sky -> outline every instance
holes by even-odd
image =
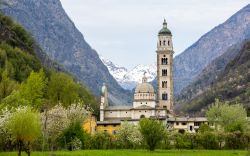
[[[180,0],[60,0],[66,12],[92,48],[96,50],[98,54],[120,66],[130,69],[139,64],[151,64],[156,62],[156,52],[157,36],[158,32],[162,27],[163,20],[165,18],[172,33],[175,56],[179,54],[198,40],[203,35],[211,29],[227,20],[231,16],[249,3],[249,0]]]

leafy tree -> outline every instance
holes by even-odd
[[[139,124],[140,126],[140,131],[142,135],[144,140],[146,143],[149,150],[152,151],[155,149],[157,144],[163,139],[162,136],[164,134],[165,128],[163,124],[160,121],[151,119],[145,119],[147,118],[140,120]]]
[[[208,126],[210,125],[206,124],[201,124],[201,125],[198,130],[199,133],[211,132],[213,129]]]
[[[11,138],[11,135],[6,125],[7,124],[9,120],[12,115],[12,112],[7,108],[5,108],[1,110],[0,115],[0,150],[4,150],[11,149],[12,145],[13,146]]]
[[[224,131],[229,132],[239,131],[243,132],[246,129],[247,125],[247,115],[246,111],[241,104],[239,104],[229,105],[226,101],[225,103],[221,102],[218,100],[216,100],[215,104],[214,104],[210,107],[206,113],[208,120],[211,123],[215,123],[215,127],[217,130],[221,127]]]
[[[9,120],[6,125],[7,125],[7,129],[8,129],[14,142],[17,144],[18,150],[18,156],[21,156],[21,151],[23,150],[30,156],[31,145],[33,141],[34,141],[38,138],[41,133],[41,128],[40,117],[39,113],[32,111],[33,110],[29,107],[25,107],[21,108],[18,108],[16,112],[14,112],[12,116],[9,119]]]
[[[78,84],[78,93],[79,97],[84,105],[86,105],[86,106],[91,108],[93,112],[92,111],[93,115],[95,115],[98,119],[100,110],[99,102],[96,101],[98,101],[96,97],[90,92],[92,91],[87,90],[89,89],[80,84]]]
[[[21,98],[20,91],[16,91],[14,90],[11,94],[2,100],[0,106],[0,111],[2,108],[6,108],[5,107],[10,109],[14,108],[18,108],[20,106],[28,106],[32,105],[28,102],[30,101],[28,101],[22,97]]]
[[[53,72],[50,78],[50,80],[48,84],[48,96],[51,102],[55,104],[59,104],[60,103],[64,106],[66,107],[73,103],[77,102],[79,98],[78,93],[78,87],[71,77],[63,73],[55,73]]]
[[[46,89],[47,85],[47,79],[43,70],[42,69],[37,73],[33,71],[31,72],[29,77],[28,77],[27,81],[21,84],[21,88],[20,93],[22,98],[26,99],[32,106],[36,108],[40,108],[42,106]]]
[[[0,101],[12,93],[12,91],[18,88],[18,84],[13,80],[11,80],[8,76],[8,74],[6,70],[2,73],[2,77],[0,83]]]
[[[42,121],[43,127],[44,143],[46,142],[49,143],[50,150],[54,150],[58,144],[57,145],[57,141],[62,135],[63,137],[63,132],[67,129],[69,129],[77,123],[78,123],[82,124],[83,122],[86,118],[89,113],[89,111],[79,104],[73,104],[66,108],[60,105],[57,105],[48,111],[42,113]]]
[[[85,137],[84,133],[85,133],[82,127],[82,126],[81,122],[77,121],[79,122],[74,122],[70,124],[68,128],[65,129],[61,138],[61,140],[62,144],[66,144],[68,149],[70,150],[74,150],[83,148]],[[78,141],[79,143],[76,142]]]
[[[118,141],[123,145],[123,148],[129,148],[137,146],[141,144],[142,142],[142,137],[140,132],[138,126],[137,126],[133,124],[127,123],[129,122],[124,122],[120,127],[117,132],[116,136]]]

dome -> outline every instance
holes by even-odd
[[[170,30],[167,28],[167,24],[165,19],[164,18],[163,27],[159,32],[158,34],[161,35],[172,35]]]
[[[140,83],[139,86],[138,84],[135,90],[135,93],[154,93],[154,89],[152,85],[146,82],[142,82],[144,83]]]

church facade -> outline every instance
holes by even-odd
[[[158,40],[156,53],[157,55],[157,91],[155,91],[152,85],[148,81],[147,83],[147,78],[145,74],[142,78],[142,82],[137,85],[134,94],[133,106],[109,106],[108,97],[108,87],[104,84],[102,88],[101,100],[100,109],[100,122],[117,121],[122,121],[126,120],[127,121],[136,122],[143,118],[150,118],[165,119],[170,116],[172,116],[173,110],[173,80],[172,75],[173,49],[172,36],[171,31],[167,28],[167,24],[165,20],[164,20],[162,29],[158,32]]]

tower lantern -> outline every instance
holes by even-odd
[[[161,30],[159,31],[158,35],[157,52],[156,50],[157,56],[157,89],[158,87],[157,96],[158,106],[162,108],[166,108],[168,111],[172,112],[173,108],[173,80],[172,76],[173,54],[174,53],[173,48],[172,39],[172,35],[171,31],[167,28],[167,23],[165,19],[164,18],[163,26]]]

